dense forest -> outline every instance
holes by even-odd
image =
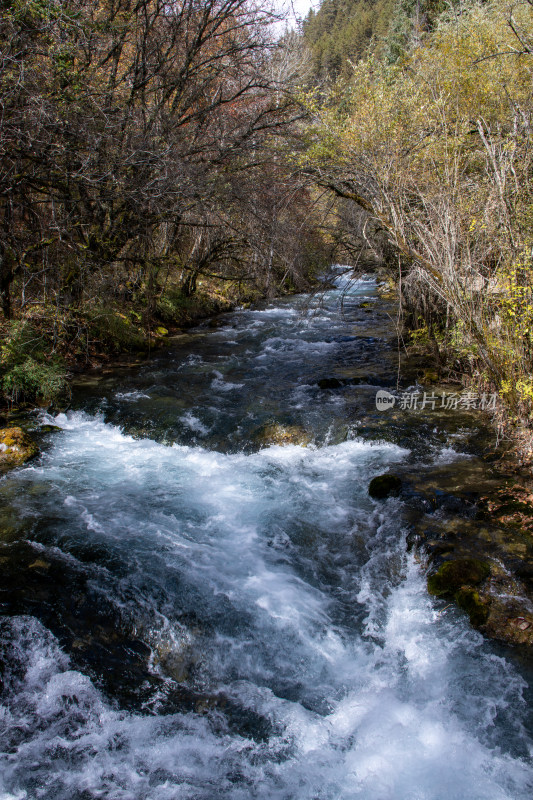
[[[354,65],[371,52],[376,53],[387,63],[395,62],[417,44],[425,33],[433,28],[439,15],[449,5],[441,0],[323,0],[317,12],[311,9],[303,24],[303,36],[312,53],[312,72],[319,82],[330,82],[340,77],[350,78]]]
[[[312,68],[316,79],[324,81],[331,80],[342,74],[349,75],[353,64],[362,57],[373,42],[378,40],[383,41],[387,34],[395,4],[394,0],[325,0],[316,12],[312,8],[303,24],[303,35],[312,53]]]
[[[324,265],[335,258],[367,266],[370,255],[399,294],[405,338],[429,350],[442,375],[500,393],[500,424],[513,423],[527,457],[533,393],[532,216],[533,6],[530,0],[446,3],[434,0],[326,0],[304,20],[300,30],[280,34],[274,10],[247,0],[183,0],[175,4],[153,0],[61,2],[54,0],[9,0],[2,4],[1,39],[0,195],[1,199],[0,288],[2,315],[2,389],[7,402],[49,400],[64,388],[66,367],[92,361],[100,351],[153,347],[169,327],[233,303],[308,287]]]

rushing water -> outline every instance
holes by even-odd
[[[373,403],[377,386],[395,386],[396,352],[392,323],[385,310],[359,307],[376,301],[374,282],[338,279],[339,288],[302,310],[302,298],[228,315],[219,329],[200,327],[148,364],[85,387],[76,409],[51,420],[63,430],[46,436],[42,458],[2,480],[4,542],[0,546],[2,619],[1,799],[211,800],[215,798],[281,800],[515,800],[532,797],[533,774],[525,679],[503,653],[472,630],[461,614],[428,597],[422,569],[406,551],[402,504],[397,498],[377,504],[367,496],[369,478],[386,470],[435,462],[459,464],[471,433],[458,423],[448,430],[426,418],[407,424],[407,416],[378,414]],[[301,426],[313,438],[309,446],[260,446],[265,424]],[[341,382],[330,388],[318,382],[334,376]]]

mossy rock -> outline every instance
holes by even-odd
[[[40,427],[38,432],[40,433],[44,433],[61,432],[63,429],[60,427],[55,425],[45,424]]]
[[[311,442],[312,436],[306,431],[298,426],[285,426],[275,423],[267,425],[262,429],[257,438],[261,445],[265,446],[274,445],[282,446],[293,445],[297,445],[305,447]]]
[[[365,302],[360,303],[358,307],[361,309],[372,309],[374,305],[373,303],[368,301],[363,301]]]
[[[19,465],[33,458],[38,454],[39,450],[36,444],[30,436],[20,427],[13,427],[0,429],[0,465],[4,465],[9,467]]]
[[[457,605],[468,614],[471,624],[475,627],[479,627],[485,624],[489,615],[489,611],[488,604],[481,599],[479,594],[474,588],[464,587],[454,595],[454,599]]]
[[[163,326],[157,326],[155,330],[155,335],[159,337],[165,337],[169,335],[169,333],[168,329]]]
[[[371,497],[375,499],[385,499],[391,496],[397,496],[402,488],[402,481],[398,476],[391,474],[384,474],[373,478],[370,482],[368,489],[368,492]]]
[[[440,596],[453,595],[464,587],[471,587],[477,585],[487,578],[490,573],[490,568],[487,563],[475,558],[461,558],[444,562],[434,574],[428,577],[427,585],[429,593],[433,595]]]

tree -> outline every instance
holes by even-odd
[[[4,91],[0,131],[0,210],[4,234],[0,256],[0,288],[4,316],[11,316],[11,288],[17,278],[21,305],[40,297],[73,307],[108,292],[133,274],[153,293],[159,272],[173,265],[191,272],[184,282],[189,292],[195,287],[194,275],[216,260],[226,264],[234,242],[233,262],[243,252],[218,209],[226,203],[231,177],[262,161],[268,140],[289,127],[297,114],[273,65],[278,46],[271,36],[272,10],[250,0],[183,0],[169,5],[165,0],[102,0],[98,3],[51,0],[30,0],[25,5],[9,2],[0,26],[4,54],[0,74]]]

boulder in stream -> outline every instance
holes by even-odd
[[[397,496],[402,488],[402,482],[400,478],[393,474],[384,474],[373,478],[370,482],[368,489],[368,492],[371,497],[375,499],[385,499],[391,496]]]

